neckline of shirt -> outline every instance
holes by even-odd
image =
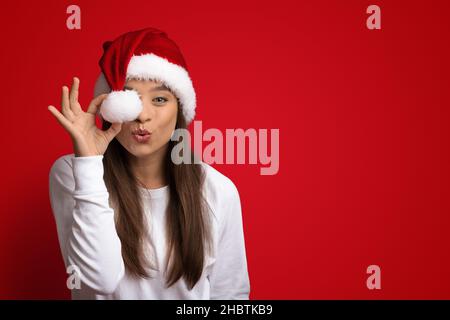
[[[159,188],[151,189],[149,189],[139,186],[138,187],[144,197],[151,198],[161,198],[167,195],[168,195],[169,190],[169,186],[167,185],[164,186]]]

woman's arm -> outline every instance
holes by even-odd
[[[115,228],[114,211],[109,205],[109,194],[103,179],[103,170],[102,155],[82,157],[72,155],[62,157],[55,161],[50,171],[49,178],[49,188],[51,204],[57,227],[59,241],[66,268],[73,266],[77,267],[80,271],[81,286],[85,285],[99,294],[110,294],[114,292],[125,272],[125,268],[121,253],[121,243]]]
[[[219,236],[217,244],[216,260],[209,276],[211,288],[210,299],[216,299],[245,300],[249,299],[250,287],[247,265],[242,216],[240,199],[238,191],[234,184],[228,179],[223,200],[221,219],[219,230]]]

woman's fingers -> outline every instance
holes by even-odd
[[[107,139],[108,143],[120,132],[122,127],[122,123],[112,123],[109,129],[105,131],[104,132],[105,135]]]
[[[67,86],[63,86],[62,89],[62,103],[61,101],[62,107],[62,112],[66,118],[70,119],[68,120],[73,120],[74,115],[71,109],[70,110],[69,94],[69,90]]]
[[[81,112],[82,110],[80,105],[78,101],[79,93],[79,86],[80,80],[76,77],[73,78],[73,83],[70,92],[69,100],[70,102],[70,108],[75,115]]]
[[[54,116],[63,127],[70,133],[72,132],[72,123],[62,114],[53,106],[51,105],[47,107],[49,108],[48,109]]]
[[[85,112],[90,113],[96,115],[97,112],[100,106],[103,101],[108,95],[107,93],[103,94],[102,94],[93,99],[90,104],[87,111]]]
[[[73,77],[73,81],[70,94],[70,101],[71,103],[79,101],[78,100],[78,96],[79,84],[79,80],[77,77]]]

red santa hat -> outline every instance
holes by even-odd
[[[169,38],[166,33],[154,28],[147,28],[126,33],[113,40],[104,42],[103,47],[103,54],[99,62],[101,73],[95,83],[94,96],[104,93],[110,93],[102,103],[99,113],[102,118],[110,122],[122,122],[135,120],[142,111],[142,104],[137,92],[133,90],[123,90],[126,80],[130,79],[153,80],[162,82],[171,90],[181,103],[181,110],[187,123],[191,122],[195,116],[196,100],[196,95],[183,55],[174,41]]]

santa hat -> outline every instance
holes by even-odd
[[[104,93],[110,93],[103,101],[99,111],[101,117],[110,122],[122,122],[135,120],[142,111],[142,104],[137,92],[133,90],[123,90],[126,80],[131,79],[153,80],[162,82],[171,90],[181,103],[181,110],[187,123],[191,122],[195,115],[196,101],[196,96],[191,79],[188,73],[186,63],[179,48],[164,32],[154,28],[147,28],[126,33],[113,40],[104,42],[103,47],[103,54],[99,62],[101,72],[95,84],[94,97]]]

